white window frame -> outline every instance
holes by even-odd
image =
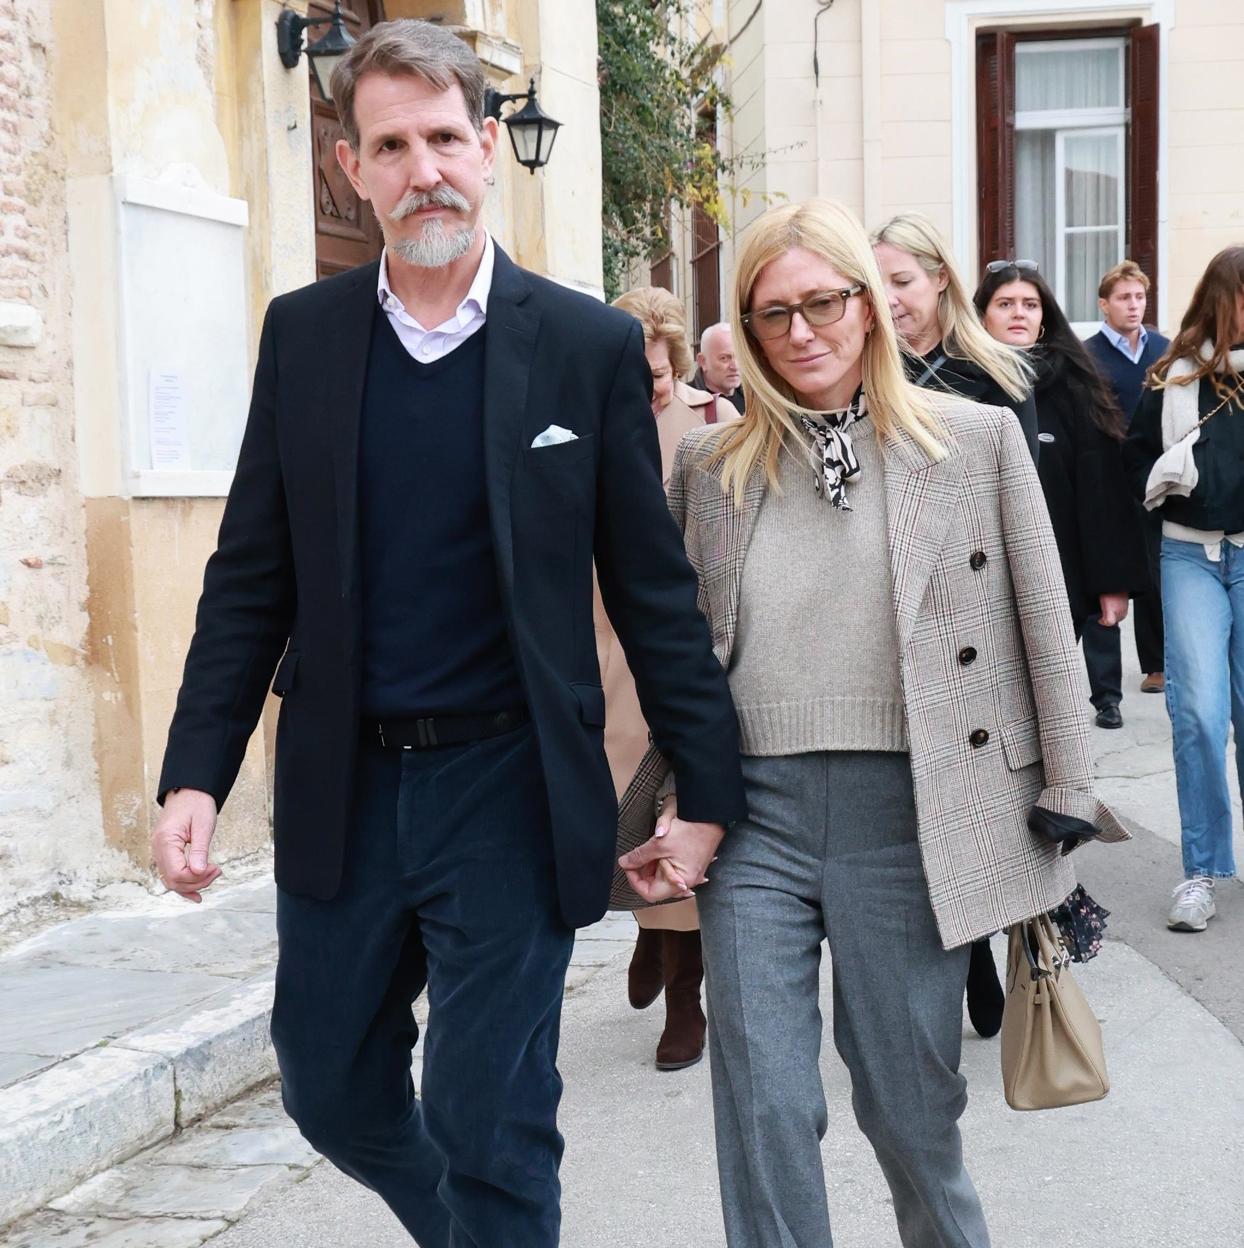
[[[1012,26],[1016,30],[1034,26],[1048,28],[1076,22],[1099,25],[1135,20],[1160,26],[1159,61],[1158,168],[1168,168],[1169,130],[1169,49],[1175,21],[1175,0],[998,0],[945,0],[945,34],[950,46],[951,74],[951,140],[953,240],[956,254],[964,268],[975,273],[978,261],[976,241],[978,198],[976,192],[976,31],[997,25]],[[1169,208],[1168,179],[1162,177],[1158,185],[1158,248],[1159,298],[1154,313],[1158,325],[1167,325],[1167,298],[1171,283],[1163,278],[1169,273]]]
[[[1123,259],[1126,243],[1126,194],[1127,172],[1126,128],[1130,120],[1130,109],[1126,101],[1126,69],[1127,41],[1122,36],[1103,36],[1076,40],[1031,40],[1017,43],[1015,75],[1018,83],[1020,58],[1051,52],[1066,52],[1110,49],[1116,51],[1122,104],[1107,108],[1033,110],[1015,111],[1014,131],[1054,132],[1055,265],[1051,283],[1061,307],[1067,309],[1067,243],[1069,233],[1104,233],[1108,227],[1071,227],[1066,224],[1065,180],[1065,149],[1068,136],[1112,135],[1118,138],[1121,175],[1118,181],[1117,232],[1117,258]],[[1096,328],[1099,321],[1095,318],[1071,322],[1074,329],[1083,336]]]

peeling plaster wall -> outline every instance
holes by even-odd
[[[57,891],[80,895],[100,880],[126,874],[131,866],[104,844],[94,756],[94,723],[91,686],[86,667],[87,594],[84,520],[78,478],[68,327],[69,301],[63,159],[51,131],[50,16],[45,0],[8,0],[0,9],[0,324],[0,914],[31,896]]]

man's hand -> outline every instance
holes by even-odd
[[[1100,615],[1100,622],[1103,627],[1115,627],[1124,620],[1128,613],[1129,603],[1128,594],[1113,593],[1099,595]]]
[[[208,853],[216,822],[217,810],[215,799],[209,794],[195,789],[180,789],[167,794],[162,814],[152,834],[152,855],[158,874],[168,889],[195,903],[202,901],[201,891],[211,885],[221,874],[220,868],[210,863]]]
[[[653,837],[618,860],[634,891],[647,902],[654,903],[677,898],[691,898],[693,888],[707,881],[705,871],[724,835],[724,829],[720,824],[686,822],[677,818],[676,797],[670,794],[663,805]]]

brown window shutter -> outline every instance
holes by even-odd
[[[981,270],[991,259],[1012,258],[1014,243],[1014,37],[1006,31],[980,32],[977,37],[977,85],[978,259]]]
[[[1156,317],[1158,276],[1157,262],[1158,252],[1159,50],[1159,26],[1149,25],[1132,29],[1130,45],[1129,84],[1131,119],[1128,140],[1128,208],[1127,253],[1150,278],[1149,317]]]

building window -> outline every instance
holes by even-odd
[[[1157,26],[1076,38],[988,31],[978,36],[977,90],[981,265],[995,258],[1035,258],[1072,323],[1090,323],[1098,319],[1096,291],[1101,274],[1128,255],[1157,283]]]

